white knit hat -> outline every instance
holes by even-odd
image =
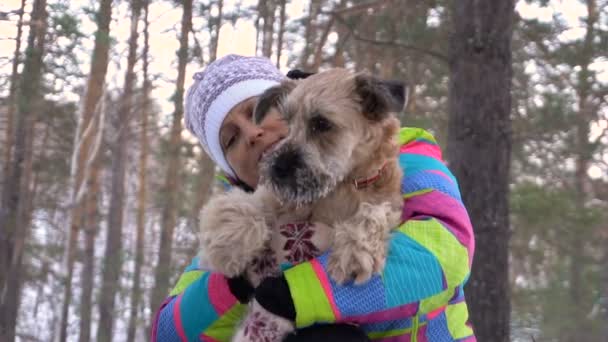
[[[219,134],[222,123],[229,111],[241,102],[251,97],[259,95],[269,88],[280,83],[285,78],[276,67],[267,58],[253,57],[247,57],[235,55],[228,55],[211,63],[205,70],[195,73],[194,78],[195,82],[189,89],[185,101],[185,125],[199,140],[203,148],[210,157],[225,173],[234,178],[238,178],[224,156],[220,142]]]

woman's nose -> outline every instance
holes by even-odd
[[[253,125],[251,125],[247,133],[247,141],[248,145],[252,146],[263,136],[264,132],[260,127]]]

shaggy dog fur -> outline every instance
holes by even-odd
[[[255,120],[260,121],[268,112],[277,111],[287,119],[290,134],[261,159],[259,186],[254,193],[249,193],[236,189],[213,198],[201,213],[201,263],[230,277],[246,274],[255,286],[261,279],[279,270],[252,271],[255,260],[272,246],[273,230],[280,221],[308,221],[322,224],[328,237],[326,246],[317,246],[321,251],[332,248],[327,269],[333,279],[341,283],[354,278],[357,283],[363,282],[384,268],[390,231],[399,225],[403,201],[400,190],[402,173],[397,160],[399,148],[395,139],[400,123],[391,113],[401,110],[406,102],[404,85],[382,81],[365,74],[354,74],[342,69],[332,69],[298,81],[290,80],[268,90],[261,96],[254,114]],[[355,187],[357,181],[380,174],[380,178],[365,187]]]

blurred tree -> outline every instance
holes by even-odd
[[[0,208],[0,341],[13,341],[15,337],[15,328],[19,304],[22,281],[22,267],[24,247],[30,224],[30,218],[32,198],[32,173],[34,124],[36,117],[41,109],[41,84],[43,72],[43,59],[47,26],[47,5],[45,0],[36,0],[33,5],[30,22],[30,27],[24,62],[18,90],[14,144],[8,173],[4,175],[4,184]]]
[[[216,9],[217,7],[217,15],[213,16],[209,12],[208,25],[210,34],[211,34],[209,46],[209,60],[210,62],[215,60],[217,56],[217,52],[219,40],[220,30],[223,23],[223,0],[217,0]]]
[[[184,178],[192,178],[189,186],[193,191],[192,195],[193,200],[190,210],[186,215],[188,216],[192,233],[197,234],[198,230],[198,218],[200,211],[211,195],[212,185],[215,172],[215,165],[213,161],[201,148],[199,143],[195,141],[194,146],[189,146],[192,153],[188,156],[195,159],[196,165],[193,172],[184,175]],[[214,17],[210,15],[208,19],[210,31],[213,28],[209,50],[209,64],[216,60],[220,29],[223,18],[223,1],[219,0],[217,4],[218,8],[218,15]],[[194,255],[196,247],[191,249]]]
[[[182,165],[180,155],[182,143],[181,136],[182,126],[181,121],[183,113],[184,88],[186,67],[189,60],[188,47],[188,36],[192,26],[192,0],[182,0],[183,12],[181,24],[181,32],[179,36],[180,44],[177,54],[178,58],[178,73],[175,92],[173,96],[174,109],[170,132],[170,139],[168,147],[168,157],[164,183],[160,191],[163,195],[160,244],[158,250],[158,261],[156,265],[154,287],[150,296],[151,315],[150,322],[153,322],[155,312],[166,296],[169,289],[171,276],[174,272],[171,266],[174,232],[177,221],[177,196],[180,184],[178,174]]]
[[[56,334],[58,342],[64,342],[67,338],[67,328],[70,304],[72,297],[72,286],[73,272],[79,232],[86,224],[87,246],[87,255],[93,254],[91,242],[99,225],[97,212],[99,185],[99,153],[102,140],[103,111],[101,104],[104,92],[104,86],[108,63],[108,57],[110,45],[109,32],[109,25],[111,20],[112,0],[102,0],[96,15],[97,30],[91,61],[90,72],[78,116],[78,126],[74,143],[71,170],[70,222],[63,263],[64,281],[63,295],[61,299],[61,316]],[[92,295],[92,276],[94,267],[92,257],[85,261],[83,281],[83,302],[81,308],[81,318],[80,341],[88,341],[90,334],[90,299]]]
[[[593,168],[606,175],[607,167],[605,163],[608,128],[601,128],[608,116],[606,109],[608,88],[598,77],[594,64],[602,58],[608,41],[606,28],[600,23],[606,18],[605,3],[589,0],[570,4],[582,10],[585,15],[580,18],[581,26],[574,26],[558,13],[549,21],[521,18],[516,29],[519,62],[514,63],[517,87],[514,95],[518,102],[514,112],[517,141],[514,150],[514,180],[519,183],[515,188],[514,201],[519,207],[514,213],[515,229],[512,250],[515,262],[512,272],[519,281],[511,284],[514,290],[514,305],[522,324],[533,324],[543,338],[571,341],[600,341],[605,335],[601,316],[602,298],[602,248],[608,241],[604,233],[608,217],[600,213],[608,207],[602,191],[606,183],[606,177],[591,179],[588,172]],[[526,207],[534,208],[535,204],[524,202],[530,183],[535,184],[537,193],[543,193],[550,207],[533,214],[546,219],[546,224],[532,217]],[[532,2],[535,6],[544,7],[545,2]]]
[[[38,279],[45,279],[50,283],[58,281],[52,269],[61,257],[58,248],[61,240],[51,240],[40,246],[40,236],[55,233],[44,221],[49,220],[56,224],[63,215],[63,203],[69,184],[69,162],[75,128],[74,120],[76,107],[74,103],[60,99],[65,89],[66,80],[83,76],[76,70],[78,65],[73,48],[81,43],[82,34],[75,28],[75,18],[62,3],[49,3],[46,8],[48,15],[40,79],[39,97],[34,101],[37,108],[32,125],[30,202],[28,205],[27,224],[23,242],[22,270],[20,277],[21,285],[16,331],[18,337],[28,330],[27,325],[33,315],[27,310],[37,311],[41,305],[46,284],[40,283]],[[27,294],[34,290],[39,294],[34,306]]]
[[[446,141],[447,129],[447,89],[448,69],[446,48],[448,40],[448,13],[445,1],[434,1],[430,2],[378,0],[379,1],[357,1],[353,6],[342,7],[346,1],[340,1],[332,11],[323,12],[335,18],[334,31],[337,37],[333,50],[326,48],[318,49],[315,61],[321,61],[321,65],[331,65],[353,67],[358,70],[366,70],[386,78],[404,80],[409,86],[409,98],[408,107],[400,118],[404,125],[425,127],[431,130],[442,144]]]
[[[138,170],[137,216],[135,263],[133,278],[133,285],[130,297],[130,306],[129,321],[127,331],[127,341],[131,342],[135,340],[138,312],[142,295],[141,282],[141,271],[144,261],[144,237],[146,221],[145,217],[147,200],[147,191],[148,187],[146,174],[148,163],[149,146],[148,137],[148,123],[150,108],[150,92],[151,88],[150,79],[148,72],[149,64],[149,0],[143,0],[144,20],[144,46],[142,55],[143,71],[143,84],[141,104],[139,112],[141,122],[140,141],[140,152]]]
[[[315,45],[319,20],[322,7],[327,0],[310,0],[307,16],[303,20],[303,25],[305,29],[304,34],[304,47],[299,57],[298,66],[305,70],[312,70],[310,57],[311,58]]]
[[[15,101],[17,97],[17,87],[19,79],[18,69],[21,62],[21,44],[23,24],[23,17],[25,10],[26,1],[22,0],[19,12],[19,18],[17,24],[17,33],[15,39],[16,43],[12,63],[12,69],[10,77],[10,85],[7,103],[7,111],[6,136],[4,144],[4,158],[3,162],[4,166],[1,175],[4,176],[9,173],[11,162],[11,155],[13,142],[14,126],[14,121]],[[4,188],[5,184],[2,184],[2,188]]]
[[[276,0],[258,0],[258,16],[256,20],[256,26],[259,36],[261,32],[261,50],[260,53],[263,57],[271,58],[274,38],[275,22],[275,14],[277,6]],[[261,31],[260,30],[260,21],[262,25]]]
[[[138,28],[143,0],[132,0],[130,4],[131,10],[131,23],[128,47],[127,65],[123,90],[119,100],[118,113],[114,116],[113,128],[116,133],[116,137],[111,146],[112,154],[112,173],[110,201],[107,215],[108,231],[106,242],[103,269],[102,284],[99,303],[99,309],[100,317],[96,341],[111,341],[113,337],[113,329],[115,317],[115,300],[116,294],[119,290],[119,283],[123,261],[123,220],[125,208],[125,184],[127,157],[127,146],[129,146],[130,126],[134,112],[133,103],[133,95],[136,78],[134,71],[135,64],[137,60],[137,45],[139,33]]]
[[[286,17],[287,0],[279,0],[279,12],[280,10],[279,19],[279,28],[277,40],[276,63],[277,68],[280,68],[280,64],[282,51],[283,47],[283,43],[285,32],[287,16]]]
[[[459,181],[463,199],[471,218],[476,236],[476,247],[471,276],[467,286],[467,296],[474,330],[479,341],[509,341],[510,323],[510,306],[508,272],[509,220],[509,178],[511,150],[511,47],[514,1],[486,2],[466,0],[452,3],[452,29],[449,44],[450,78],[449,110],[450,115],[447,150],[452,170]]]

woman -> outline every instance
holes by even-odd
[[[152,338],[156,341],[222,341],[229,340],[246,309],[245,303],[253,296],[264,309],[294,322],[299,331],[287,340],[342,340],[361,341],[368,338],[389,341],[442,341],[447,340],[476,341],[468,322],[468,311],[464,298],[463,287],[469,275],[474,245],[472,229],[454,177],[441,161],[441,153],[432,136],[421,129],[404,128],[397,137],[402,146],[399,159],[404,172],[403,188],[404,198],[403,224],[393,235],[384,272],[362,285],[338,285],[327,276],[325,265],[328,253],[286,269],[281,277],[265,279],[255,291],[244,278],[227,279],[220,274],[198,269],[198,262],[195,258],[157,313]],[[269,115],[258,125],[252,123],[252,113],[258,95],[284,78],[268,59],[229,55],[209,65],[205,71],[195,75],[195,82],[187,94],[185,119],[188,129],[198,137],[204,149],[223,171],[232,185],[251,190],[256,188],[258,180],[258,162],[263,152],[288,134],[288,128],[282,117]],[[260,320],[260,340],[273,332]],[[338,323],[325,326],[319,323]]]

